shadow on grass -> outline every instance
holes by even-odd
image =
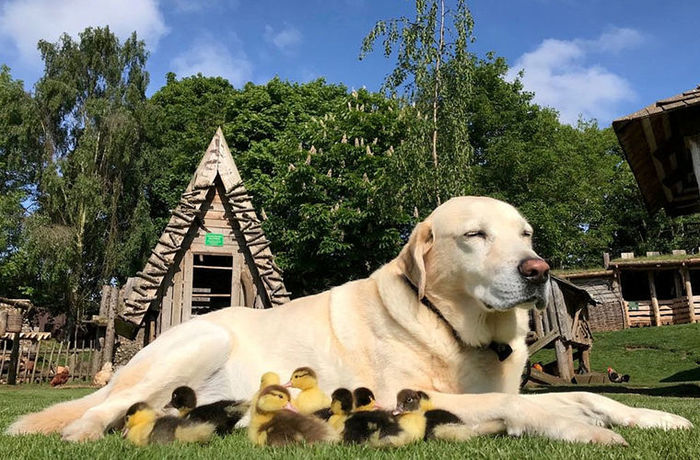
[[[663,382],[679,382],[696,381],[700,381],[700,367],[696,367],[698,368],[680,371],[659,381]]]
[[[652,396],[700,398],[700,384],[685,384],[673,385],[649,388],[650,387],[632,387],[621,385],[573,385],[551,386],[531,387],[523,389],[523,393],[528,394],[577,391],[584,391],[596,393],[638,394]]]

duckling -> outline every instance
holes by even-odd
[[[346,419],[342,431],[343,441],[350,443],[360,443],[368,441],[373,437],[378,439],[390,436],[395,436],[399,434],[401,430],[396,418],[389,411],[381,410],[376,403],[373,392],[369,389],[364,387],[359,387],[353,392],[354,396],[354,408],[351,413]]]
[[[302,390],[293,401],[293,404],[300,413],[307,415],[328,407],[330,406],[331,400],[318,386],[317,374],[310,367],[302,367],[297,369],[293,372],[289,382],[284,386],[296,388]]]
[[[353,395],[347,388],[339,388],[332,393],[331,398],[330,415],[327,420],[329,424],[339,435],[344,429],[345,422],[351,413],[353,406]]]
[[[166,407],[170,406],[178,410],[180,416],[192,421],[212,423],[216,428],[217,434],[223,436],[233,431],[237,422],[240,420],[248,409],[248,404],[242,401],[232,400],[222,400],[201,406],[197,406],[197,400],[196,395],[193,389],[187,386],[182,386],[177,388],[173,391],[170,403]]]
[[[138,402],[129,408],[125,416],[124,437],[134,444],[140,446],[151,444],[166,444],[174,441],[187,442],[208,442],[214,434],[215,428],[213,424],[193,421],[172,416],[159,417],[155,410],[144,402]]]
[[[359,387],[354,390],[353,394],[354,398],[354,407],[353,412],[371,411],[382,408],[376,403],[375,397],[373,393],[369,388],[363,387]]]
[[[396,412],[399,414],[400,420],[410,414],[425,418],[424,440],[437,439],[461,441],[483,434],[495,434],[505,431],[505,424],[500,420],[482,422],[470,427],[466,426],[458,416],[446,410],[434,408],[429,396],[423,391],[404,389],[397,394]],[[412,423],[417,419],[413,417],[405,420],[403,427],[407,423]]]
[[[271,385],[261,391],[256,406],[252,408],[252,415],[248,430],[248,436],[255,444],[264,445],[280,446],[304,441],[309,443],[325,441],[333,441],[337,438],[330,427],[313,417],[304,415],[296,412],[291,404],[291,396],[286,388],[278,385]]]
[[[258,390],[252,397],[250,402],[251,410],[251,414],[257,402],[257,400],[262,390],[268,386],[273,385],[280,385],[280,377],[277,373],[273,372],[265,372],[260,379],[260,384]]]

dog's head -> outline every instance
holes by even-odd
[[[474,299],[479,306],[488,311],[502,311],[517,307],[545,306],[549,281],[549,265],[532,250],[532,228],[514,207],[501,201],[485,197],[458,197],[450,200],[435,209],[427,219],[417,225],[399,256],[399,264],[404,273],[417,288],[420,299],[427,294],[459,304],[466,299]]]

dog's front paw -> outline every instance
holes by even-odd
[[[555,437],[570,442],[576,442],[609,445],[615,445],[628,446],[626,440],[619,434],[609,429],[597,426],[579,423],[575,423],[565,427],[564,431],[559,433],[561,434]]]
[[[693,428],[693,424],[688,420],[683,417],[670,413],[656,410],[639,408],[633,408],[630,413],[625,419],[624,426],[638,427],[643,428],[660,428],[665,430],[678,429],[689,429]]]
[[[62,432],[62,439],[68,441],[75,442],[79,442],[97,440],[103,437],[104,433],[104,428],[100,422],[93,419],[87,418],[83,418],[79,419],[65,427]]]

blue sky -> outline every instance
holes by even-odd
[[[377,89],[393,64],[378,53],[361,62],[357,58],[361,41],[376,20],[411,14],[412,2],[403,0],[309,0],[305,1],[181,0],[0,0],[0,62],[10,66],[14,77],[23,79],[30,88],[42,72],[42,64],[35,47],[38,38],[55,41],[63,30],[73,35],[87,26],[109,25],[122,38],[135,29],[147,42],[151,55],[148,65],[151,76],[150,94],[163,84],[166,72],[175,71],[180,77],[199,72],[228,78],[238,88],[247,81],[263,83],[275,75],[298,82],[321,77],[355,88]],[[536,101],[560,110],[562,121],[573,123],[581,114],[588,118],[597,118],[603,126],[660,98],[669,97],[700,84],[700,36],[697,32],[700,1],[606,0],[474,0],[469,3],[476,21],[474,50],[479,56],[490,50],[507,59],[514,71],[525,69],[524,85],[536,93]]]

